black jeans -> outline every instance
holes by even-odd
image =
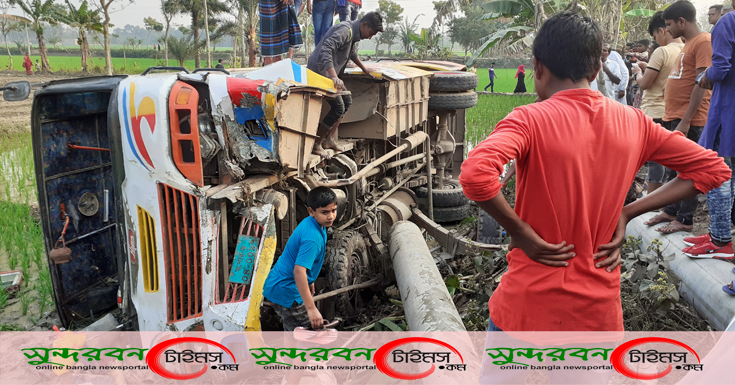
[[[693,225],[693,216],[696,210],[699,198],[695,197],[672,204],[663,209],[665,213],[672,216],[676,216],[676,220],[685,225]],[[703,126],[691,126],[686,137],[697,143],[703,131]],[[671,131],[676,129],[681,120],[677,119],[669,122],[664,122],[664,127]],[[673,180],[678,174],[676,171],[667,169],[668,175],[667,180]]]
[[[326,115],[323,122],[326,126],[330,128],[341,118],[345,115],[352,103],[351,95],[339,95],[333,99],[327,101],[331,108],[327,115]]]

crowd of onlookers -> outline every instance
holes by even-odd
[[[709,23],[713,25],[711,33],[703,31],[697,23],[695,6],[689,1],[678,1],[650,18],[648,32],[652,38],[626,44],[622,55],[605,45],[602,51],[603,73],[592,85],[608,97],[640,110],[670,131],[677,131],[706,148],[716,151],[732,169],[730,157],[735,156],[735,59],[733,53],[735,45],[735,13],[731,13],[733,6],[712,5],[708,12]],[[735,224],[732,214],[733,190],[730,181],[708,193],[707,199],[710,216],[709,234],[684,239],[690,247],[683,251],[692,258],[710,258],[733,259],[731,223]],[[656,230],[664,234],[692,230],[697,197],[666,207],[662,212],[645,223],[650,226],[664,224]],[[647,183],[649,195],[677,175],[674,171],[650,162]]]

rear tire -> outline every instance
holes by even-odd
[[[489,244],[502,244],[503,240],[501,227],[495,219],[482,209],[480,209],[478,221],[478,233],[477,238],[478,242]]]
[[[437,91],[440,92],[450,92],[475,90],[478,85],[478,75],[470,72],[452,71],[441,71],[435,72],[430,82],[430,91],[433,92]]]
[[[340,231],[335,233],[333,237],[327,244],[325,260],[326,274],[328,280],[333,290],[354,284],[362,282],[363,275],[367,270],[367,251],[365,243],[361,235],[354,231]],[[355,308],[349,297],[355,293],[346,293],[335,296],[335,306],[338,313],[343,316],[348,316],[355,313]]]
[[[468,198],[464,195],[461,184],[456,180],[449,180],[444,183],[444,189],[433,188],[432,195],[432,199],[434,207],[453,207],[465,205],[469,202]],[[428,187],[422,186],[415,189],[416,196],[423,199],[428,198]]]
[[[477,105],[477,93],[473,91],[466,91],[468,92],[446,93],[430,93],[430,97],[428,105],[428,109],[439,110],[445,110],[468,109]]]
[[[460,206],[452,207],[434,207],[433,212],[434,218],[434,222],[440,223],[457,222],[469,217],[470,215],[470,204]]]

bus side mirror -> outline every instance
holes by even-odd
[[[27,81],[20,81],[18,82],[14,82],[8,83],[4,86],[0,87],[0,90],[4,91],[3,93],[3,97],[5,101],[13,102],[20,101],[27,99],[30,94],[31,88],[31,84]]]

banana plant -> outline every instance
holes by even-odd
[[[94,32],[103,32],[103,26],[101,20],[100,15],[98,10],[90,10],[86,0],[81,3],[79,7],[75,7],[69,0],[66,0],[67,8],[64,12],[57,12],[55,17],[58,21],[76,29],[79,36],[78,41],[81,52],[81,67],[84,74],[88,73],[88,61],[91,57],[91,53],[88,40],[87,33]]]

